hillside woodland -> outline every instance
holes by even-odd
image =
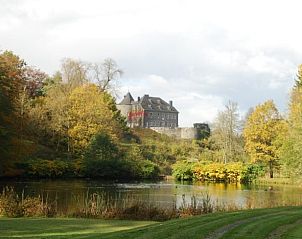
[[[288,115],[282,116],[271,99],[252,107],[244,119],[240,118],[237,103],[229,101],[212,124],[211,135],[200,140],[178,140],[157,133],[149,129],[128,128],[125,119],[116,108],[116,83],[122,72],[113,59],[106,59],[99,64],[64,58],[60,68],[52,77],[35,67],[28,66],[22,58],[8,50],[0,53],[0,177],[56,177],[131,178],[154,178],[164,175],[173,175],[180,180],[242,181],[249,181],[261,176],[269,176],[301,177],[302,167],[302,66],[298,67],[297,77],[291,92]]]

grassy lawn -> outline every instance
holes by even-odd
[[[114,220],[82,219],[54,219],[5,218],[0,218],[0,238],[81,238],[132,239],[136,238],[145,239],[159,239],[172,238],[170,239],[199,238],[213,239],[216,238],[252,238],[256,239],[273,238],[302,238],[302,207],[285,207],[281,208],[262,209],[225,213],[219,213],[161,222]]]
[[[156,222],[140,221],[116,220],[87,219],[54,218],[0,218],[0,238],[100,238],[102,234],[110,233],[123,230],[127,230],[154,224]]]

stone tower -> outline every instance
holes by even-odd
[[[129,114],[132,110],[132,104],[134,101],[134,100],[131,94],[130,93],[129,91],[124,97],[122,101],[118,104],[117,105],[117,109],[121,111],[121,114],[127,118]]]

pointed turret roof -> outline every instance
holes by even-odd
[[[118,104],[122,105],[126,105],[131,104],[134,100],[131,94],[130,93],[129,91],[124,97],[124,99]]]

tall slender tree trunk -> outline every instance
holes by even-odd
[[[269,168],[270,178],[273,178],[273,162],[271,161],[269,161]]]

